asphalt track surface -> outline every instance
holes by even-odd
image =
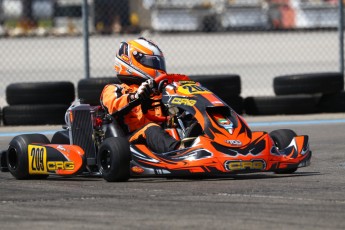
[[[299,169],[295,174],[281,175],[267,173],[243,174],[225,178],[206,178],[202,179],[184,178],[167,179],[163,178],[150,178],[132,179],[124,183],[107,183],[101,178],[72,177],[74,178],[50,177],[46,180],[17,181],[8,173],[0,173],[0,229],[168,229],[333,229],[345,229],[345,155],[344,146],[345,114],[318,114],[320,115],[260,117],[246,117],[252,129],[269,131],[280,128],[292,128],[299,134],[306,134],[310,136],[310,144],[313,154],[311,166]],[[0,149],[6,149],[8,142],[13,136],[23,132],[39,132],[49,135],[60,127],[40,126],[38,127],[0,127]]]

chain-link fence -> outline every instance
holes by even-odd
[[[339,23],[338,2],[334,0],[127,0],[88,0],[89,17],[88,17],[90,65],[90,77],[114,76],[113,63],[115,53],[121,41],[144,36],[156,42],[165,53],[168,72],[190,74],[217,74],[232,73],[241,75],[242,87],[242,96],[273,95],[272,82],[273,77],[285,74],[336,71],[340,70],[339,55],[340,51],[338,27]],[[0,107],[6,105],[5,92],[6,86],[13,82],[58,81],[66,80],[71,81],[76,85],[79,80],[85,77],[83,26],[82,13],[83,0],[0,0],[0,80]]]

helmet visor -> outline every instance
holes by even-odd
[[[147,55],[142,53],[136,52],[137,53],[133,54],[134,58],[140,63],[146,67],[159,70],[164,70],[162,71],[166,72],[165,60],[163,56]]]

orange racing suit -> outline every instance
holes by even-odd
[[[132,143],[142,143],[147,145],[152,150],[157,153],[161,153],[171,151],[175,149],[179,146],[180,142],[173,138],[167,133],[157,124],[152,122],[143,115],[142,105],[139,105],[132,108],[128,113],[123,115],[119,121],[120,125],[124,127],[124,131],[129,135],[129,141]],[[114,84],[106,85],[102,92],[100,100],[102,104],[108,111],[111,114],[124,108],[130,103],[130,95],[135,94],[139,86],[137,85],[130,85],[124,84]],[[162,111],[160,106],[153,106],[147,112],[157,116],[162,116]],[[153,97],[153,101],[161,99],[161,95]]]

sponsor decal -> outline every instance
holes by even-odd
[[[188,94],[186,95],[193,94],[202,94],[211,93],[211,92],[201,86],[199,86],[195,84],[185,84],[183,85],[178,87],[177,91],[183,94]]]
[[[214,113],[213,116],[213,117],[217,123],[219,125],[224,128],[231,134],[233,134],[233,125],[230,120],[230,119],[223,115],[218,113]],[[231,144],[235,141],[233,140],[226,140],[226,143]],[[242,143],[240,144],[236,144],[236,143],[232,145],[242,145]]]
[[[121,56],[122,60],[123,60],[128,63],[129,63],[129,57],[127,55],[123,54]]]
[[[138,166],[134,166],[131,168],[132,172],[139,174],[143,173],[144,171],[144,169]]]
[[[75,167],[74,162],[70,161],[48,161],[47,164],[47,168],[49,171],[64,170],[74,170]]]
[[[182,98],[178,97],[174,97],[171,102],[172,104],[179,105],[193,106],[195,105],[197,101],[192,99]]]
[[[67,151],[62,145],[58,145],[57,148],[59,150],[63,151]]]
[[[29,170],[29,174],[48,174],[46,166],[47,157],[46,148],[42,146],[33,145],[29,145],[28,148],[28,158]]]
[[[182,85],[187,84],[195,84],[195,82],[193,81],[180,81],[178,82]]]
[[[225,169],[228,171],[232,171],[251,170],[262,170],[266,168],[266,163],[264,160],[260,159],[253,159],[255,160],[247,161],[240,161],[242,160],[236,161],[226,161],[224,164]]]
[[[226,140],[225,142],[228,144],[240,146],[242,145],[242,142],[238,140]],[[232,133],[232,130],[231,131]]]
[[[230,125],[231,124],[229,120],[225,118],[221,117],[218,117],[217,120],[218,123],[222,125]]]

